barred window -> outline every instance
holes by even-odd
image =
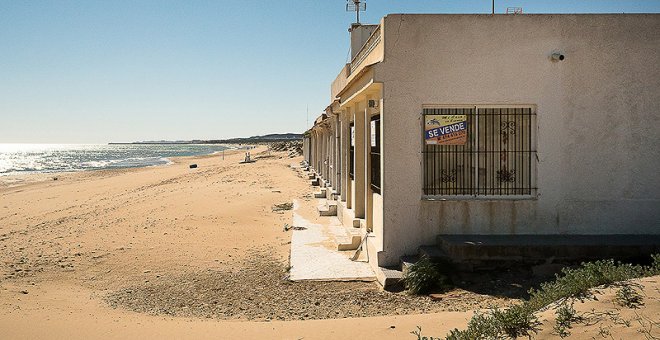
[[[371,181],[370,185],[373,192],[380,193],[381,191],[381,168],[380,164],[381,154],[380,147],[381,143],[380,138],[380,115],[376,115],[371,118],[371,124],[370,153],[371,175]]]
[[[430,196],[530,196],[536,194],[536,145],[535,141],[536,113],[533,107],[481,107],[474,106],[457,108],[424,108],[423,113],[424,134],[423,159],[423,195]]]

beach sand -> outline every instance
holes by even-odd
[[[408,296],[379,291],[376,283],[291,283],[284,297],[273,289],[283,290],[282,279],[271,285],[266,279],[285,277],[291,232],[283,232],[284,223],[291,223],[291,211],[272,212],[272,205],[297,199],[310,201],[311,187],[289,166],[300,162],[302,158],[288,158],[284,152],[271,154],[262,147],[250,152],[257,163],[239,164],[245,151],[227,152],[224,160],[218,155],[174,159],[171,165],[145,168],[0,178],[0,327],[3,338],[182,338],[280,338],[284,339],[343,338],[365,335],[393,338],[410,337],[409,332],[419,326],[438,335],[464,322],[471,312],[443,312],[442,319],[433,314],[414,315],[442,307],[429,307],[428,299],[415,299],[407,306]],[[412,315],[356,318],[365,315],[414,313]],[[379,309],[378,294],[391,294]],[[213,303],[225,306],[234,299],[233,308],[214,308]],[[356,299],[366,302],[362,312],[359,304],[352,305]],[[191,163],[199,164],[197,169],[188,168]],[[378,308],[381,313],[369,313]]]
[[[302,175],[289,166],[301,162],[301,157],[289,158],[285,152],[270,152],[261,147],[251,152],[255,163],[239,164],[245,151],[226,152],[224,160],[218,155],[174,159],[171,165],[145,168],[0,178],[0,339],[179,338],[250,339],[346,339],[350,338],[417,339],[410,332],[421,326],[424,335],[443,336],[451,329],[464,327],[475,309],[510,303],[511,299],[482,295],[458,289],[450,291],[439,301],[397,293],[383,292],[374,282],[288,282],[286,278],[291,233],[283,230],[284,224],[291,223],[292,211],[272,211],[273,205],[297,200],[304,203],[300,213],[312,218],[315,201],[311,196],[312,189]],[[188,168],[191,163],[199,164],[197,169]]]

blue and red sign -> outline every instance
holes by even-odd
[[[467,141],[467,119],[466,115],[425,115],[425,140],[426,144],[447,145],[464,145]]]

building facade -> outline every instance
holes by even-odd
[[[415,253],[418,246],[435,243],[437,235],[660,235],[660,20],[660,14],[566,15],[394,15],[385,16],[378,25],[352,26],[352,60],[341,71],[331,86],[331,103],[309,131],[307,161],[333,191],[341,221],[348,226],[360,226],[367,235],[370,262],[379,266],[395,266],[402,255]]]

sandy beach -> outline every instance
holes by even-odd
[[[130,169],[3,177],[0,186],[0,328],[7,339],[172,338],[218,338],[313,339],[371,337],[386,339],[416,338],[410,332],[420,326],[425,335],[443,335],[455,327],[464,327],[475,310],[494,305],[503,306],[515,301],[510,293],[492,296],[454,288],[435,301],[429,297],[383,292],[375,282],[291,282],[286,280],[291,233],[282,229],[292,218],[292,211],[272,211],[274,205],[297,200],[304,203],[298,212],[316,223],[323,223],[317,215],[310,185],[292,166],[301,162],[301,157],[289,158],[285,152],[272,152],[261,146],[251,152],[256,163],[240,164],[245,151],[226,152],[224,160],[221,155],[175,158],[172,165]],[[195,170],[188,167],[193,163],[199,165]]]
[[[3,265],[0,274],[0,327],[7,338],[79,338],[190,337],[237,338],[262,336],[266,338],[342,338],[374,333],[386,338],[406,337],[417,325],[438,335],[468,319],[471,303],[461,307],[462,312],[444,312],[443,317],[417,314],[448,310],[426,298],[414,298],[380,291],[376,283],[355,282],[335,283],[314,282],[290,283],[284,279],[289,251],[290,232],[283,232],[283,226],[291,220],[291,211],[272,211],[272,205],[289,202],[294,198],[310,201],[311,187],[289,166],[302,160],[261,148],[251,151],[257,163],[239,164],[244,151],[227,152],[224,160],[218,155],[174,159],[172,165],[133,169],[4,177],[0,189],[0,259]],[[311,204],[304,213],[314,214]],[[189,169],[191,163],[199,164],[197,169]],[[355,318],[364,315],[378,316],[369,318]]]

